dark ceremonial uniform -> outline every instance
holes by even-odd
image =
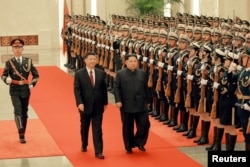
[[[5,66],[1,79],[7,84],[6,80],[9,76],[12,80],[10,84],[9,91],[14,109],[14,114],[17,127],[21,143],[25,143],[26,142],[24,137],[26,129],[28,116],[28,109],[30,94],[30,90],[31,84],[33,88],[34,87],[38,81],[39,75],[37,70],[34,66],[32,62],[32,59],[24,57],[22,57],[22,61],[20,65],[14,57],[6,62]],[[32,74],[32,80],[28,82],[28,78],[30,73]]]

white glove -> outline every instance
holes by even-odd
[[[202,64],[201,69],[202,70],[206,69],[206,65],[204,64]]]
[[[203,85],[207,85],[208,80],[202,79],[201,80],[201,84]]]
[[[150,59],[149,63],[152,64],[153,64],[154,60],[155,59]]]
[[[193,80],[193,77],[195,76],[188,74],[187,77],[188,80]]]
[[[233,71],[236,71],[237,70],[237,66],[236,63],[234,63],[232,62],[229,67],[228,71],[229,73]]]
[[[237,71],[240,71],[243,67],[241,65],[237,65]]]
[[[158,62],[158,67],[159,67],[163,68],[164,64],[163,62]]]
[[[125,56],[126,54],[126,52],[124,50],[122,53],[122,56]]]
[[[6,83],[9,84],[13,81],[12,80],[9,76],[6,80]]]
[[[33,85],[31,83],[29,86],[29,89],[32,89],[33,87]]]
[[[168,65],[167,69],[170,71],[174,70],[173,69],[173,66]]]
[[[181,58],[178,58],[177,60],[178,64],[181,60]]]
[[[137,59],[139,60],[141,56],[142,55],[137,55]]]
[[[179,76],[181,76],[183,71],[179,70],[177,72],[178,77]]]
[[[148,57],[147,59],[147,57],[143,57],[143,62],[147,62]]]
[[[246,103],[244,104],[243,105],[244,110],[250,111],[250,106]]]
[[[213,83],[213,88],[217,89],[220,84],[216,82]]]

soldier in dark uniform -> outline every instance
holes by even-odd
[[[246,53],[242,55],[240,55],[239,60],[239,64],[244,68],[241,68],[239,72],[234,75],[233,74],[233,79],[236,79],[238,84],[238,90],[237,94],[238,102],[239,104],[243,104],[238,109],[238,111],[243,130],[243,134],[245,143],[245,149],[246,151],[250,151],[250,128],[249,130],[250,122],[250,91],[249,86],[250,66],[250,34],[246,34]],[[238,67],[235,63],[231,63],[229,69],[231,69],[231,71],[238,69]]]
[[[220,94],[220,98],[218,103],[219,105],[220,110],[219,115],[220,123],[224,128],[226,140],[226,151],[233,151],[235,146],[237,135],[235,127],[235,120],[236,112],[235,105],[233,105],[237,102],[237,98],[235,94],[235,93],[237,86],[237,82],[232,80],[229,80],[228,75],[227,77],[228,72],[232,73],[231,69],[225,71],[223,75],[220,79],[219,82],[214,82],[213,85],[214,88],[217,89]],[[224,66],[227,70],[229,68],[231,63],[237,63],[238,59],[238,56],[231,52],[227,52],[226,55],[226,59],[224,65]]]
[[[38,80],[39,76],[37,69],[33,66],[32,59],[24,57],[22,54],[23,51],[24,41],[20,39],[13,39],[10,44],[11,44],[13,53],[14,53],[14,57],[6,62],[4,70],[2,75],[1,78],[6,84],[10,85],[10,94],[12,103],[14,108],[14,112],[15,120],[17,127],[18,130],[20,143],[26,143],[25,134],[27,124],[28,114],[28,109],[30,94],[30,89],[32,89],[36,84]],[[28,80],[29,74],[31,73],[33,77],[31,81]]]
[[[220,151],[221,149],[221,141],[224,133],[224,129],[222,125],[220,125],[220,121],[219,117],[220,113],[219,103],[214,99],[220,99],[220,94],[215,93],[216,91],[213,85],[214,82],[218,82],[222,77],[225,71],[224,67],[223,66],[224,62],[224,58],[225,54],[222,50],[217,50],[217,51],[213,58],[214,65],[210,70],[208,74],[207,87],[208,91],[207,93],[208,95],[207,100],[211,102],[208,103],[212,104],[211,112],[211,116],[210,116],[214,123],[214,139],[213,144],[209,147],[206,148],[206,150],[211,151]],[[213,92],[211,95],[211,91]]]
[[[174,74],[173,69],[176,64],[174,63],[177,61],[178,57],[178,53],[177,44],[178,38],[177,34],[173,32],[169,32],[168,37],[168,42],[169,50],[167,55],[168,59],[167,68],[167,79],[165,87],[165,96],[167,97],[169,104],[169,120],[163,122],[164,125],[169,125],[172,127],[177,125],[178,112],[179,112],[178,108],[175,108],[174,95],[175,95],[176,87],[176,81],[177,83],[176,76],[176,71]]]

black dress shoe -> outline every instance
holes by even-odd
[[[132,154],[133,153],[131,147],[130,149],[126,149],[126,153],[128,154]]]
[[[26,143],[26,139],[25,139],[24,135],[20,135],[19,138],[19,142],[23,144]]]
[[[87,152],[87,148],[86,147],[82,147],[81,150],[83,152]]]
[[[95,157],[99,159],[104,159],[104,155],[101,153],[97,153],[96,152]]]
[[[147,150],[143,147],[145,146],[137,146],[139,150],[145,152]]]

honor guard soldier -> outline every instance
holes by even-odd
[[[235,63],[231,63],[229,67],[230,71],[240,70],[236,73],[232,75],[232,79],[233,79],[237,80],[238,86],[237,96],[238,100],[238,111],[241,122],[242,123],[243,133],[245,144],[245,149],[246,151],[250,151],[250,94],[249,83],[250,77],[249,79],[250,73],[250,46],[250,34],[246,34],[246,53],[242,55],[240,55],[239,60],[240,67],[244,67],[240,69]]]
[[[224,133],[224,129],[220,124],[219,116],[220,114],[220,110],[219,103],[220,95],[217,89],[214,88],[213,85],[214,82],[219,82],[222,77],[223,77],[225,70],[224,65],[225,55],[224,50],[217,50],[219,49],[215,50],[215,54],[213,57],[214,66],[211,68],[208,74],[208,78],[207,86],[209,90],[208,95],[210,95],[213,97],[209,97],[207,98],[210,102],[211,105],[212,103],[210,117],[213,121],[214,127],[214,139],[213,144],[209,147],[206,148],[206,150],[211,151],[220,151],[221,149],[221,141]],[[214,93],[210,94],[212,90],[212,92]],[[212,98],[213,100],[210,99]]]
[[[165,94],[164,87],[165,89],[165,81],[167,78],[167,76],[165,72],[164,71],[164,64],[167,65],[167,54],[168,50],[167,43],[168,35],[167,31],[161,29],[159,38],[160,50],[158,50],[159,59],[157,63],[158,69],[158,75],[156,87],[155,89],[160,99],[160,114],[155,118],[157,119],[161,122],[165,121],[169,119],[168,116],[169,105],[166,97]]]
[[[3,72],[1,78],[8,86],[9,84],[9,91],[14,109],[14,114],[16,125],[18,130],[19,138],[20,143],[26,143],[25,134],[27,125],[28,113],[28,108],[30,96],[30,89],[32,89],[36,84],[38,80],[39,76],[38,72],[36,68],[33,64],[32,59],[23,56],[22,52],[23,52],[24,41],[21,39],[13,39],[10,43],[12,47],[12,50],[14,54],[14,57],[7,61]],[[31,72],[32,76],[32,80],[30,81],[29,82],[28,78]]]
[[[167,56],[167,74],[167,78],[165,81],[165,95],[168,101],[169,105],[169,120],[163,122],[164,125],[176,126],[177,125],[178,109],[175,108],[174,95],[175,95],[176,87],[176,81],[177,83],[176,76],[176,72],[173,72],[174,67],[176,62],[178,58],[178,50],[177,45],[178,37],[176,33],[174,32],[169,32],[168,35],[168,46],[169,48]]]
[[[209,77],[207,75],[209,72],[211,67],[212,61],[212,49],[211,47],[207,45],[203,45],[200,49],[200,55],[199,53],[200,59],[200,63],[198,67],[195,71],[193,81],[199,85],[200,89],[198,92],[200,92],[200,96],[198,104],[197,113],[195,113],[195,116],[200,116],[201,120],[201,136],[197,139],[193,141],[199,145],[206,144],[209,142],[208,137],[208,135],[210,127],[210,115],[212,96],[212,90],[202,82],[201,81],[205,80]],[[191,129],[190,127],[191,130],[192,126],[196,126],[195,122],[190,121],[190,122]],[[193,124],[191,124],[191,123],[195,123]]]
[[[222,48],[226,50],[231,51],[233,50],[232,43],[233,36],[232,33],[230,33],[229,31],[225,33],[224,34],[222,37],[222,41],[221,45],[222,43]]]

